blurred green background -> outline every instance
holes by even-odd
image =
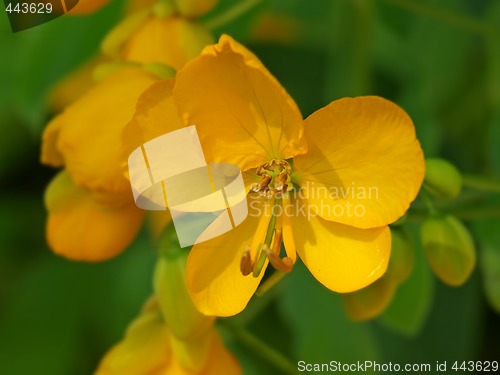
[[[381,95],[398,103],[412,116],[426,156],[445,157],[466,173],[500,178],[500,0],[263,0],[241,17],[215,28],[214,34],[228,33],[253,50],[296,100],[305,117],[336,98],[367,94]],[[151,278],[156,255],[144,232],[124,254],[101,264],[84,264],[67,261],[52,254],[44,241],[45,211],[43,205],[43,190],[56,171],[39,164],[40,134],[53,114],[47,100],[53,85],[98,51],[100,40],[121,17],[122,2],[115,1],[91,16],[66,16],[27,31],[12,34],[4,11],[0,17],[0,375],[90,375],[107,349],[118,340],[152,289]],[[391,307],[380,317],[367,323],[354,323],[345,315],[339,296],[326,290],[300,265],[266,296],[252,301],[248,310],[232,320],[234,325],[243,325],[293,361],[315,362],[373,360],[383,363],[430,363],[460,360],[500,360],[500,194],[479,193],[465,189],[457,204],[444,204],[467,223],[473,234],[478,249],[478,265],[470,280],[460,288],[445,287],[431,272],[416,238],[419,223],[412,223],[417,259],[412,277],[399,288]],[[278,370],[225,332],[229,345],[241,361],[246,374],[278,374]],[[225,0],[204,18],[208,24],[238,2]]]

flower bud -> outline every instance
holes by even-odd
[[[173,336],[177,339],[186,341],[195,339],[201,337],[212,325],[215,318],[201,314],[195,307],[187,290],[185,274],[187,258],[188,252],[180,248],[171,226],[160,241],[160,245],[166,246],[164,250],[157,262],[154,277],[154,291],[159,303],[162,313],[167,324],[170,328]]]
[[[171,359],[171,345],[168,330],[162,319],[160,311],[154,306],[154,302],[150,300],[141,313],[130,325],[127,330],[125,337],[107,353],[100,363],[95,375],[136,374],[151,374],[159,368],[165,367]]]
[[[104,55],[114,58],[119,58],[121,49],[126,42],[134,32],[142,26],[150,16],[150,11],[147,9],[132,14],[125,18],[113,29],[105,37],[101,44],[101,50]]]
[[[200,16],[206,13],[212,9],[216,4],[218,0],[172,0],[176,7],[179,13],[183,16],[189,18],[195,18]]]
[[[389,305],[393,298],[396,288],[396,284],[390,279],[384,276],[368,286],[358,291],[351,293],[343,294],[343,303],[347,314],[352,320],[359,321],[363,321],[375,318],[383,312]]]
[[[414,248],[408,233],[401,227],[391,227],[392,243],[390,261],[386,273],[383,277],[387,278],[397,284],[404,282],[410,275],[413,269],[415,258]]]
[[[213,330],[206,331],[199,337],[185,341],[176,339],[175,337],[171,336],[171,343],[173,352],[178,363],[185,369],[198,374],[206,365],[210,352],[210,347],[212,343],[213,336],[217,333]]]
[[[470,275],[476,263],[476,254],[474,244],[470,234],[463,224],[459,220],[452,216],[437,215],[430,217],[423,222],[421,229],[421,238],[425,253],[431,267],[436,275],[444,282],[452,286],[458,286],[464,283]]]
[[[424,187],[433,195],[440,198],[451,198],[455,197],[460,193],[462,185],[462,178],[460,173],[455,166],[445,160],[436,158],[426,159],[426,171],[424,181]]]

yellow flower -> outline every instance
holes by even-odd
[[[191,58],[195,57],[205,46],[213,43],[213,38],[207,29],[193,18],[208,11],[215,5],[216,0],[172,0],[168,15],[159,15],[153,10],[158,8],[158,4],[169,4],[165,2],[150,0],[128,0],[127,5],[128,15],[114,28],[108,34],[102,43],[102,55],[94,57],[76,69],[69,75],[55,85],[52,91],[48,106],[56,112],[60,111],[83,95],[94,84],[94,79],[101,71],[112,70],[125,65],[142,65],[147,69],[154,70],[159,67],[163,70],[166,66],[170,68],[179,69]],[[73,8],[72,13],[92,9],[108,2],[101,0],[96,1],[80,1],[77,6]]]
[[[390,255],[391,239],[388,225],[403,215],[418,192],[424,176],[424,157],[411,120],[400,107],[384,99],[372,96],[340,99],[319,110],[304,120],[296,104],[280,84],[254,55],[228,36],[223,35],[218,44],[205,48],[200,56],[190,61],[178,73],[174,84],[170,81],[161,81],[146,91],[140,100],[131,126],[149,134],[143,141],[181,126],[196,125],[207,161],[237,164],[245,173],[249,202],[247,219],[233,230],[221,236],[193,246],[187,264],[187,284],[194,302],[199,310],[208,315],[226,316],[236,314],[244,308],[260,283],[268,263],[282,271],[290,271],[298,254],[314,276],[329,289],[339,292],[352,292],[368,285],[384,275]],[[128,147],[137,147],[137,130],[127,128],[125,138]],[[286,256],[279,254],[283,242]]]
[[[162,375],[177,374],[194,375],[198,374],[209,375],[217,375],[221,374],[234,375],[241,374],[241,370],[235,359],[225,348],[221,339],[213,327],[204,336],[192,341],[183,341],[176,338],[172,333],[162,316],[156,301],[152,300],[145,307],[139,317],[134,320],[128,329],[123,340],[110,350],[102,360],[94,375]],[[200,364],[188,361],[190,352],[196,352],[200,351],[200,344],[206,352]]]
[[[111,375],[206,374],[241,374],[241,369],[233,357],[224,347],[222,341],[214,327],[215,317],[201,314],[195,307],[188,293],[185,276],[188,252],[179,248],[174,231],[173,226],[168,226],[158,243],[161,249],[155,270],[154,283],[154,297],[147,302],[140,316],[132,323],[123,340],[104,357],[95,375]]]
[[[142,92],[158,78],[138,68],[129,67],[118,70],[112,73],[89,90],[83,96],[50,122],[44,133],[41,158],[43,163],[56,167],[65,167],[65,171],[56,176],[49,186],[46,193],[46,204],[49,214],[47,225],[47,237],[50,247],[58,254],[77,260],[95,261],[105,259],[113,256],[122,250],[133,240],[141,225],[144,213],[134,205],[128,180],[123,176],[120,164],[121,152],[121,133],[125,125],[132,117],[137,99]]]
[[[101,57],[93,67],[86,66],[72,78],[56,87],[53,103],[59,107],[69,104],[68,98],[78,99],[68,106],[64,112],[51,121],[44,133],[42,151],[42,163],[57,167],[65,166],[66,172],[55,178],[47,190],[46,203],[49,213],[47,228],[47,238],[50,246],[56,253],[76,260],[97,261],[112,257],[127,247],[135,237],[141,225],[144,213],[134,206],[129,183],[123,175],[121,167],[121,134],[124,127],[131,118],[139,95],[159,77],[145,72],[162,73],[169,67],[180,68],[192,57],[196,56],[204,46],[212,42],[210,34],[200,24],[182,17],[196,14],[201,10],[208,10],[215,4],[214,0],[180,1],[175,3],[179,10],[167,16],[157,16],[150,4],[140,11],[133,13],[112,31],[104,43],[104,50],[118,60],[105,64]],[[152,214],[156,227],[163,227],[170,218]],[[101,79],[91,88],[92,75]]]
[[[108,34],[102,43],[102,50],[104,54],[115,59],[144,64],[163,64],[178,70],[190,59],[198,55],[204,46],[213,43],[213,39],[209,31],[192,17],[198,15],[198,11],[207,11],[214,5],[216,1],[198,0],[192,1],[181,0],[170,2],[158,2],[156,6],[150,7],[133,13],[127,17]]]

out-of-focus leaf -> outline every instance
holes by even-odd
[[[153,252],[144,240],[140,239],[122,255],[106,263],[88,264],[69,262],[51,255],[23,270],[22,274],[14,275],[9,281],[15,285],[9,289],[9,294],[2,295],[1,306],[7,306],[0,311],[0,373],[15,374],[87,375],[94,370],[101,356],[116,342],[122,337],[128,324],[135,315],[147,297],[152,293],[150,280],[154,262]]]
[[[341,2],[329,2],[330,27],[323,37],[329,58],[329,68],[327,72],[325,97],[327,102],[343,97],[367,94],[371,92],[370,47],[373,31],[373,24],[374,20],[370,2]]]
[[[487,244],[483,245],[480,264],[483,271],[484,285],[487,298],[494,310],[500,314],[500,242],[497,242],[497,246],[491,246]],[[497,229],[500,225],[500,221],[496,223]]]
[[[296,101],[304,117],[305,117],[317,110],[323,105],[324,93],[319,88],[323,84],[327,67],[327,58],[325,54],[319,50],[302,47],[286,47],[274,45],[251,45],[250,48],[263,62]]]
[[[409,279],[399,286],[395,296],[391,304],[379,319],[385,326],[397,332],[407,336],[417,336],[424,324],[428,315],[433,299],[434,281],[420,245],[416,249],[415,267]]]
[[[47,96],[52,85],[71,71],[81,62],[98,51],[101,39],[119,16],[120,3],[115,1],[114,5],[104,8],[102,12],[98,12],[84,17],[69,16],[65,15],[45,24],[17,33],[5,32],[0,35],[0,53],[3,57],[0,64],[2,81],[2,93],[5,97],[1,97],[4,111],[8,111],[26,123],[34,134],[39,134],[44,124]]]
[[[481,266],[483,282],[487,299],[495,311],[500,312],[500,233],[498,229],[500,228],[500,219],[484,219],[473,222],[473,226],[474,232],[478,239],[479,247],[479,266]]]
[[[265,303],[265,310],[255,316],[251,323],[246,325],[245,329],[267,345],[272,348],[285,357],[293,364],[295,360],[291,354],[292,350],[292,339],[290,330],[280,315],[276,303],[271,303]],[[233,335],[222,326],[220,331],[223,335],[228,347],[238,359],[245,375],[280,375],[283,373],[274,366],[263,358],[259,352],[255,352],[241,342],[234,339]],[[240,325],[240,316],[230,318],[231,324]],[[251,300],[254,303],[259,303],[260,301]],[[254,308],[253,313],[257,312]]]
[[[75,370],[74,365],[79,352],[82,348],[75,339],[80,328],[78,323],[81,318],[78,301],[74,294],[74,288],[75,276],[70,274],[70,270],[61,262],[48,261],[31,270],[11,291],[12,294],[2,312],[2,319],[0,327],[0,372],[8,374],[28,374],[33,373],[61,375],[71,373]]]
[[[493,109],[493,114],[491,117],[488,135],[488,153],[493,170],[500,175],[500,147],[498,147],[500,140],[500,44],[497,39],[493,38],[487,43],[488,63],[488,77],[487,81],[488,85],[488,96],[490,104]],[[500,2],[490,2],[486,13],[491,25],[498,27],[500,24]]]
[[[428,104],[422,91],[412,85],[407,85],[405,91],[398,100],[398,104],[402,106],[408,113],[412,119],[416,129],[417,136],[422,146],[425,155],[430,156],[438,154],[443,138],[443,132],[442,125],[434,112]]]
[[[472,277],[470,282],[459,288],[451,288],[440,283],[436,285],[434,302],[430,310],[429,315],[419,334],[413,337],[405,337],[387,329],[383,326],[374,326],[382,353],[382,360],[401,363],[431,363],[448,361],[448,372],[450,368],[450,361],[455,361],[462,358],[476,358],[481,349],[481,342],[483,335],[483,326],[484,318],[478,281],[478,277]],[[411,307],[411,300],[407,304]]]
[[[347,318],[343,310],[340,296],[328,290],[317,281],[313,277],[299,261],[288,277],[286,287],[280,299],[281,314],[289,326],[293,335],[293,346],[296,357],[307,362],[324,362],[328,357],[343,362],[351,362],[378,359],[378,351],[376,342],[368,325],[356,323]]]
[[[432,110],[437,110],[451,100],[468,75],[467,58],[474,43],[474,39],[469,32],[452,27],[447,24],[428,17],[416,16],[409,31],[409,40],[412,56],[407,56],[415,66],[415,70],[411,72],[411,80],[422,93],[421,97]],[[439,7],[458,14],[470,12],[464,1],[444,0],[439,3]],[[435,1],[425,0],[421,2],[434,6]]]
[[[23,166],[25,161],[35,152],[35,147],[36,143],[27,128],[18,122],[11,118],[0,118],[0,181],[2,181],[9,172],[18,170]]]

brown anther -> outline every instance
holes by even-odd
[[[252,186],[252,190],[262,195],[265,195],[269,189],[269,185],[272,180],[272,177],[266,174],[262,175],[259,181]]]
[[[242,255],[240,263],[240,270],[244,277],[245,276],[249,275],[253,270],[253,264],[250,253],[250,249],[248,245]]]
[[[291,271],[293,267],[293,263],[292,259],[286,256],[283,258],[281,258],[267,247],[266,245],[263,249],[263,250],[266,254],[272,266],[277,270],[283,272],[289,272]]]
[[[264,189],[264,188],[268,187],[268,186],[272,179],[272,177],[266,174],[262,176],[258,183],[259,189],[260,190]]]
[[[288,185],[289,176],[284,172],[281,172],[275,179],[275,189],[279,192],[287,191]]]

